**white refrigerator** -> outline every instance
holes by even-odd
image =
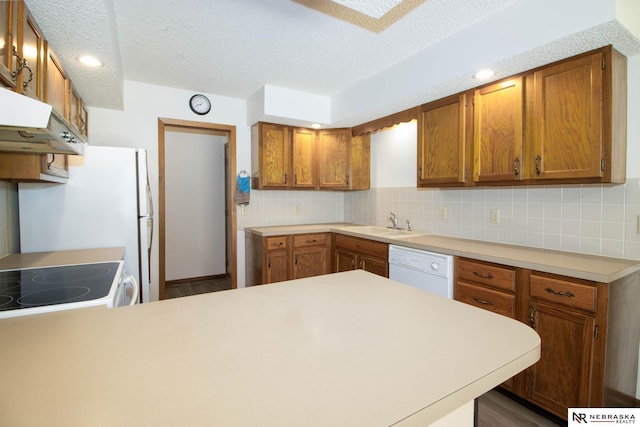
[[[21,253],[113,247],[125,247],[125,269],[139,281],[141,302],[149,302],[150,270],[150,254],[153,231],[153,208],[148,178],[147,151],[142,149],[88,146],[84,156],[69,156],[69,178],[67,184],[20,183],[18,187]]]

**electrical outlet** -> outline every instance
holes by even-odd
[[[490,212],[490,222],[493,224],[499,224],[500,222],[500,210],[498,209],[491,209]]]
[[[439,214],[440,220],[446,220],[447,218],[447,210],[445,207],[441,207],[439,211]]]

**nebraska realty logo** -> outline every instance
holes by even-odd
[[[568,413],[568,427],[581,426],[593,423],[598,425],[609,424],[623,424],[634,425],[640,417],[640,408],[569,408]]]

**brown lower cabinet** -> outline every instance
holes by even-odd
[[[330,233],[317,233],[293,235],[268,236],[264,237],[253,233],[247,233],[245,238],[246,254],[246,285],[249,286],[265,284],[331,273],[330,255]]]
[[[469,259],[456,258],[456,275],[454,299],[522,321],[537,331],[541,339],[541,358],[536,364],[504,383],[502,387],[549,412],[566,419],[568,407],[634,407],[637,370],[636,365],[640,331],[640,272],[609,283],[602,283]]]
[[[59,154],[41,154],[19,153],[4,152],[0,154],[0,180],[15,180],[23,182],[55,182],[62,183],[66,182],[69,176],[68,167],[68,159],[67,155]]]
[[[380,242],[338,234],[334,234],[334,259],[333,272],[339,272],[360,269],[385,277],[389,277],[388,266],[388,244]]]

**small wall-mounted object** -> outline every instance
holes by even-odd
[[[212,104],[208,97],[202,94],[195,94],[190,98],[189,103],[191,110],[195,113],[199,115],[205,115],[210,112]]]

